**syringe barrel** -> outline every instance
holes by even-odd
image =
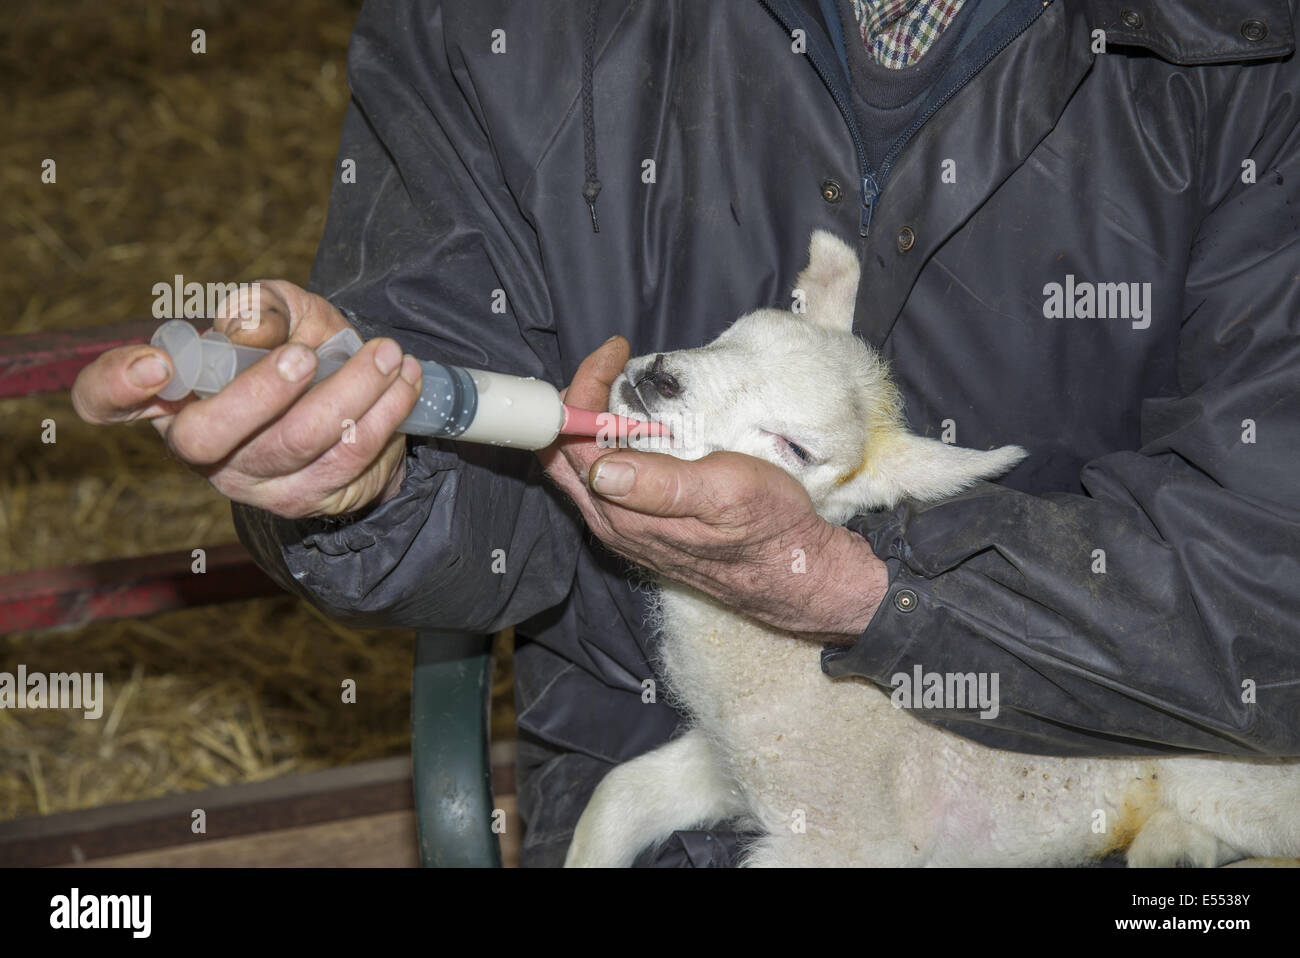
[[[429,377],[443,375],[435,369],[450,370],[468,378],[476,399],[476,410],[462,432],[449,437],[470,441],[531,450],[544,448],[556,439],[564,423],[565,412],[558,390],[546,381],[491,372],[423,362],[425,382],[420,400],[411,416],[399,427],[399,431],[414,432],[407,427],[421,410],[430,394]]]
[[[530,450],[541,449],[555,440],[564,422],[564,408],[557,389],[546,381],[472,369],[430,361],[422,361],[422,391],[413,411],[396,429],[405,434],[450,438]],[[186,321],[176,320],[163,324],[154,334],[152,344],[167,351],[172,358],[174,378],[158,395],[169,400],[181,399],[191,391],[205,397],[217,393],[241,370],[265,355],[269,350],[234,345],[222,334],[211,329],[202,336]],[[318,365],[312,381],[320,381],[339,369],[362,343],[350,329],[318,347]]]
[[[422,362],[422,391],[413,410],[396,430],[405,434],[454,439],[532,450],[544,448],[556,439],[564,421],[563,404],[555,387],[545,381],[471,369],[427,360]],[[321,359],[315,379],[324,379],[343,364],[338,359]]]

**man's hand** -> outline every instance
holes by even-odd
[[[192,396],[172,403],[154,398],[172,374],[166,353],[148,345],[120,347],[106,352],[81,371],[72,389],[73,406],[84,421],[99,424],[151,419],[175,458],[204,476],[226,497],[290,518],[341,514],[394,496],[405,474],[405,438],[393,431],[414,406],[421,389],[421,367],[390,338],[370,340],[341,369],[308,391],[316,365],[315,348],[349,323],[328,301],[282,280],[260,282],[260,311],[255,316],[243,300],[225,303],[215,326],[239,344],[271,349],[270,353],[235,377],[221,392],[202,401]]]
[[[592,531],[611,549],[667,578],[679,581],[776,628],[851,642],[867,627],[889,584],[886,568],[862,537],[818,517],[804,488],[783,470],[757,458],[730,452],[714,453],[694,462],[626,449],[608,452],[589,440],[564,439],[539,453],[547,474],[575,501]],[[584,360],[565,395],[566,402],[583,409],[607,410],[610,385],[628,362],[628,341],[616,336]]]

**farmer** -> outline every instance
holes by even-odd
[[[515,624],[523,864],[559,864],[586,797],[610,767],[667,741],[682,719],[651,687],[653,642],[629,559],[782,628],[815,634],[807,655],[831,677],[864,676],[887,689],[898,672],[997,673],[998,716],[917,710],[918,716],[992,747],[1061,755],[1170,753],[1300,754],[1300,75],[1287,0],[1101,3],[1030,0],[740,0],[724,3],[378,2],[364,9],[349,52],[351,92],[330,213],[307,292],[283,281],[264,282],[259,322],[222,321],[237,341],[276,349],[213,399],[173,404],[152,399],[171,371],[151,347],[115,349],[86,369],[73,392],[78,412],[94,423],[151,417],[174,454],[233,500],[240,537],[277,582],[358,625],[491,631]],[[893,361],[913,430],[975,448],[1017,443],[1032,453],[1011,475],[951,500],[826,525],[778,468],[729,452],[691,463],[575,440],[532,454],[394,435],[420,387],[416,356],[548,379],[584,408],[606,409],[608,386],[629,356],[701,345],[756,307],[788,307],[816,227],[853,242],[863,261],[855,330]],[[642,863],[726,863],[736,852],[733,834],[679,833]],[[309,391],[314,346],[348,323],[371,341],[340,373]],[[793,572],[792,548],[806,550],[806,573]],[[341,442],[341,422],[356,421],[355,443]]]

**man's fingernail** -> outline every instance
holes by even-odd
[[[409,355],[404,357],[402,362],[401,377],[410,385],[415,386],[420,382],[422,374],[422,368],[418,360]]]
[[[167,364],[155,355],[147,355],[137,359],[128,367],[127,374],[128,381],[140,388],[148,388],[159,385],[170,376],[170,370]]]
[[[295,383],[300,381],[313,369],[313,354],[311,350],[300,344],[290,344],[282,353],[277,363],[277,370],[282,379],[288,382]]]
[[[592,481],[593,488],[600,494],[608,496],[622,496],[631,491],[635,478],[635,468],[631,465],[624,462],[602,460],[598,463]]]
[[[387,375],[402,361],[403,354],[401,349],[396,342],[389,340],[381,344],[376,350],[374,356],[375,365],[382,374]]]

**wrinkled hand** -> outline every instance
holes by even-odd
[[[862,537],[818,517],[804,488],[784,471],[763,460],[737,453],[717,452],[691,463],[658,453],[601,449],[593,440],[565,438],[538,453],[548,476],[576,502],[592,532],[612,550],[666,578],[679,581],[776,628],[846,641],[856,639],[869,623],[888,585],[885,567]],[[600,411],[607,410],[610,387],[629,359],[628,342],[616,336],[584,360],[564,396],[569,405]]]
[[[110,349],[81,371],[71,391],[74,408],[86,422],[101,424],[150,419],[163,437],[173,457],[207,478],[226,497],[290,518],[341,514],[393,497],[405,474],[405,438],[393,430],[413,409],[421,387],[421,367],[390,338],[372,339],[337,372],[308,391],[316,365],[315,347],[350,324],[329,302],[286,281],[260,282],[260,312],[254,316],[242,300],[226,303],[214,325],[238,344],[272,349],[269,354],[243,371],[215,396],[201,400],[193,396],[171,403],[154,397],[172,376],[166,352],[147,345]]]

